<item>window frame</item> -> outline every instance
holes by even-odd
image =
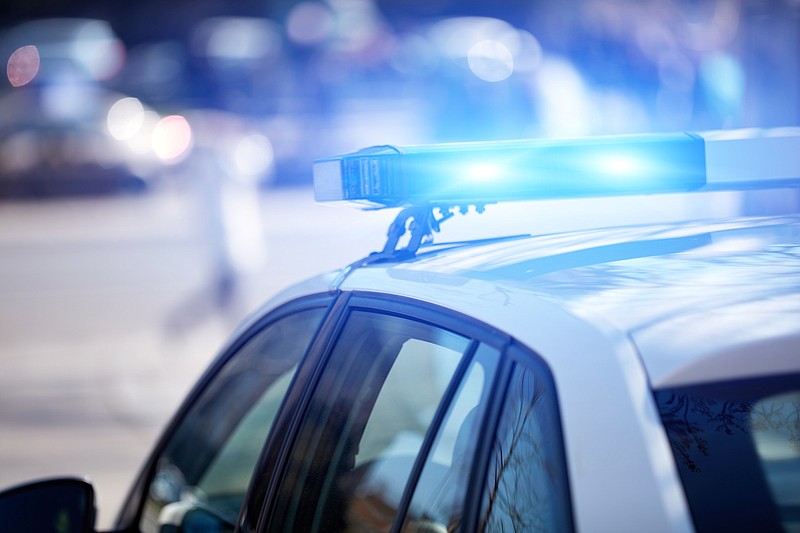
[[[356,310],[393,315],[414,320],[467,337],[470,344],[435,415],[412,471],[399,506],[395,529],[402,524],[425,462],[461,381],[480,344],[485,344],[497,350],[500,358],[488,396],[487,408],[480,423],[484,430],[476,444],[476,456],[470,475],[471,482],[465,496],[464,531],[475,530],[480,510],[483,486],[481,482],[488,470],[499,413],[503,407],[510,378],[516,365],[522,365],[535,371],[545,371],[552,386],[556,408],[560,412],[558,390],[548,364],[532,350],[498,329],[460,312],[428,302],[392,294],[363,291],[338,291],[301,297],[283,304],[254,319],[235,334],[198,381],[162,433],[135,482],[118,517],[118,531],[136,532],[149,484],[156,467],[156,462],[174,431],[223,366],[254,336],[274,321],[310,308],[326,308],[322,321],[317,327],[310,346],[302,358],[254,468],[254,473],[236,524],[238,532],[266,532],[274,509],[277,491],[314,390],[318,386],[324,367],[339,339],[350,312]],[[569,494],[570,514],[573,520],[571,489],[568,477],[566,481]],[[558,420],[564,446],[560,414]],[[564,466],[569,475],[569,465],[565,462]]]
[[[501,416],[516,369],[520,368],[537,374],[537,378],[546,383],[552,394],[553,407],[557,416],[554,422],[555,429],[560,438],[560,459],[565,477],[565,509],[569,519],[569,530],[574,532],[576,528],[571,482],[570,467],[567,457],[558,390],[553,374],[545,360],[528,347],[512,338],[502,355],[503,361],[502,366],[497,370],[504,371],[502,376],[498,375],[497,383],[502,383],[493,391],[492,402],[487,407],[487,411],[484,415],[482,437],[479,443],[475,461],[470,477],[470,486],[467,493],[465,507],[466,511],[463,523],[471,526],[465,531],[477,531],[484,496],[483,489],[486,483],[496,435],[501,422]]]
[[[315,308],[324,310],[322,319],[312,335],[312,346],[329,318],[336,301],[336,294],[317,294],[299,298],[283,304],[254,319],[233,334],[187,395],[160,435],[148,456],[124,502],[117,517],[115,530],[123,532],[137,533],[150,482],[156,471],[158,461],[176,430],[222,369],[249,341],[273,323],[291,315]],[[286,396],[277,412],[275,422],[266,439],[265,449],[270,446],[278,421],[284,418],[286,410]],[[304,386],[297,371],[289,387],[289,391]],[[304,367],[313,347],[309,347],[299,362],[300,368]],[[242,510],[246,509],[252,488],[249,487]],[[254,472],[259,472],[260,460],[254,466]],[[242,514],[240,510],[237,526],[242,521]]]
[[[248,503],[251,509],[261,508],[257,521],[250,513],[250,522],[242,531],[267,532],[274,513],[278,489],[286,472],[286,467],[312,395],[318,384],[322,371],[342,333],[343,328],[350,311],[359,310],[393,315],[422,322],[467,337],[471,342],[456,372],[456,378],[448,389],[429,429],[404,491],[393,528],[397,529],[402,524],[429,451],[440,429],[448,407],[479,345],[484,344],[497,349],[500,358],[481,425],[484,429],[477,443],[475,460],[470,475],[471,484],[466,494],[464,523],[468,531],[474,530],[479,516],[483,485],[477,482],[484,480],[490,460],[499,413],[503,408],[510,379],[516,365],[522,365],[531,370],[547,373],[545,379],[551,384],[556,408],[559,413],[558,391],[550,368],[542,358],[507,334],[468,315],[427,302],[397,295],[359,291],[341,293],[311,348],[306,362],[298,373],[304,384],[302,390],[294,388],[287,399],[287,408],[292,414],[284,418],[285,423],[290,416],[292,421],[274,432],[285,435],[279,448],[265,448],[254,482],[256,487],[251,486],[252,494],[259,496]],[[560,413],[558,419],[562,448],[571,520],[574,525],[568,466],[565,452]],[[265,472],[272,472],[272,476],[265,476]]]

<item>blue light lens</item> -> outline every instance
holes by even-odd
[[[688,134],[675,134],[601,137],[563,141],[544,140],[449,144],[411,147],[379,147],[315,162],[315,187],[317,199],[321,201],[356,201],[385,206],[417,205],[427,203],[466,204],[516,200],[566,198],[690,191],[702,187],[706,180],[704,139]]]

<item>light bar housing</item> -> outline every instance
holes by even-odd
[[[697,134],[685,133],[610,136],[563,140],[528,140],[442,144],[423,146],[379,146],[344,155],[319,160],[314,163],[315,197],[320,202],[354,202],[374,207],[483,204],[505,201],[688,192],[706,188],[721,189],[753,188],[763,183],[797,185],[800,172],[800,130],[788,129],[771,133],[767,130]]]

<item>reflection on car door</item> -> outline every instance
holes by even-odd
[[[325,314],[325,308],[313,308],[296,312],[273,321],[257,332],[228,359],[188,409],[167,440],[155,463],[139,521],[140,532],[149,533],[163,531],[162,526],[181,526],[185,520],[199,516],[203,522],[212,521],[219,531],[232,530],[247,492],[254,468],[267,436],[300,362]]]
[[[496,333],[488,333],[475,323],[436,313],[400,312],[354,307],[349,310],[329,354],[321,360],[319,378],[297,418],[296,431],[283,458],[260,530],[274,532],[406,532],[491,531],[502,528],[524,531],[570,531],[572,527],[568,485],[555,388],[549,371],[540,359]],[[436,325],[437,318],[451,327]]]
[[[418,455],[438,408],[471,344],[468,338],[422,322],[388,314],[356,310],[351,312],[311,399],[280,486],[273,523],[276,530],[309,532],[313,531],[388,530],[393,522]]]

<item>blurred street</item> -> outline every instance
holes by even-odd
[[[99,497],[100,525],[109,525],[133,478],[160,431],[196,378],[243,316],[269,296],[292,282],[342,265],[382,246],[385,227],[389,213],[367,213],[315,205],[309,188],[273,192],[262,201],[265,229],[266,263],[262,268],[238,274],[238,288],[225,310],[214,306],[211,287],[213,256],[207,237],[194,228],[196,206],[183,197],[170,194],[30,203],[8,203],[0,205],[0,365],[0,486],[61,474],[86,474],[94,480]],[[339,239],[333,234],[349,231]]]
[[[800,123],[800,1],[580,0],[517,1],[267,0],[176,2],[93,0],[38,2],[11,0],[0,15],[0,56],[6,68],[0,94],[0,488],[39,477],[81,473],[93,479],[99,498],[99,527],[110,526],[130,484],[179,402],[237,325],[262,302],[292,283],[343,266],[382,247],[395,210],[365,211],[314,204],[311,186],[313,160],[372,146],[724,129],[797,127]],[[651,222],[798,211],[797,192],[771,191],[765,194],[716,193],[684,199],[671,195],[511,205],[448,221],[439,242]]]
[[[99,497],[100,527],[110,526],[125,493],[161,430],[191,386],[241,320],[273,294],[295,282],[340,267],[383,247],[386,232],[396,210],[370,211],[314,204],[311,188],[272,190],[230,208],[241,220],[227,220],[225,242],[221,243],[197,190],[156,190],[142,195],[35,202],[8,202],[0,204],[0,374],[0,488],[39,477],[69,474],[87,475],[93,480]],[[634,197],[537,203],[534,210],[526,203],[490,206],[484,215],[455,216],[435,239],[440,242],[518,232],[544,233],[597,226],[737,215],[742,207],[737,194],[717,193],[711,195]],[[235,252],[223,258],[230,262],[232,278],[218,287],[216,276],[222,248]]]

